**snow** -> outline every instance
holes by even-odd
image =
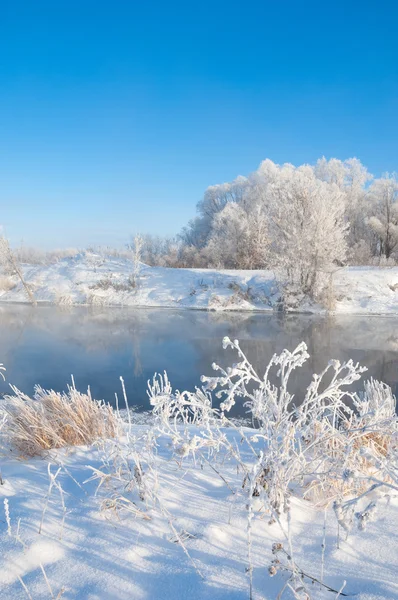
[[[19,600],[25,596],[19,576],[35,600],[51,598],[40,565],[44,568],[55,598],[62,587],[66,590],[61,598],[79,600],[209,599],[247,600],[248,594],[246,527],[247,521],[244,507],[212,469],[205,464],[201,467],[187,458],[178,469],[166,440],[161,438],[158,447],[159,493],[163,505],[172,516],[173,525],[178,532],[186,532],[185,542],[190,558],[175,540],[167,519],[156,509],[148,508],[149,521],[139,518],[126,511],[117,515],[100,509],[106,491],[102,487],[96,496],[96,482],[83,483],[92,475],[87,465],[100,468],[103,449],[99,446],[53,451],[43,459],[19,460],[10,453],[1,459],[3,483],[0,487],[0,542],[2,550],[0,572],[0,600]],[[346,579],[345,591],[360,600],[391,600],[398,597],[398,583],[396,578],[397,554],[394,539],[398,524],[398,502],[394,499],[380,507],[381,515],[363,532],[354,532],[336,548],[336,522],[331,510],[326,515],[325,583],[338,589]],[[293,542],[303,570],[320,576],[324,512],[305,501],[296,499],[293,506]],[[277,525],[269,525],[266,518],[256,518],[254,525],[253,552],[254,574],[254,600],[274,600],[283,585],[283,576],[270,577],[267,570],[272,558],[271,544],[282,539]],[[53,489],[43,523],[42,534],[38,533],[48,487],[48,462],[63,466],[59,479],[65,492],[67,515],[61,540],[62,507],[57,492]],[[8,499],[13,534],[20,518],[20,536],[26,548],[9,535],[3,509],[3,497]],[[234,486],[240,480],[232,463],[224,466],[223,472]],[[141,434],[146,426],[135,424],[132,429],[133,436]],[[332,593],[318,591],[316,598],[335,598]],[[226,434],[232,438],[238,432],[226,429]]]
[[[86,252],[75,257],[62,260],[50,266],[24,266],[24,274],[39,303],[72,304],[87,304],[117,306],[163,307],[227,310],[272,310],[271,301],[278,291],[272,273],[261,271],[220,271],[201,269],[175,269],[141,266],[139,284],[136,288],[130,285],[129,278],[133,271],[133,263],[129,259],[108,257]],[[13,290],[1,293],[0,300],[7,302],[27,302],[26,293],[19,281]]]
[[[270,271],[196,269],[181,269],[141,266],[138,286],[134,287],[128,281],[133,271],[133,262],[125,258],[106,257],[99,254],[84,252],[74,257],[61,260],[55,264],[39,266],[23,265],[24,276],[33,290],[38,303],[49,303],[62,305],[83,304],[109,306],[121,306],[185,308],[213,310],[270,311],[275,309],[280,298],[280,290],[274,273]],[[351,314],[398,314],[398,267],[347,267],[338,270],[333,276],[333,287],[335,298],[335,312]],[[8,291],[0,291],[0,302],[28,302],[23,285],[15,279],[15,287]],[[298,310],[304,312],[323,312],[322,307],[313,303],[303,302]]]
[[[336,297],[336,312],[343,313],[368,314],[398,314],[398,267],[350,267],[342,269],[336,274],[335,279],[334,289]]]

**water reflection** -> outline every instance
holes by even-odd
[[[212,374],[211,363],[215,361],[224,366],[234,361],[233,353],[222,351],[221,340],[225,335],[239,339],[242,347],[255,366],[262,372],[272,354],[286,348],[293,349],[302,339],[306,342],[311,356],[306,366],[295,374],[291,389],[298,397],[308,383],[312,373],[322,371],[330,358],[353,359],[368,367],[368,375],[389,383],[396,393],[398,385],[398,318],[340,316],[332,319],[303,315],[286,316],[265,314],[227,313],[149,309],[104,309],[93,311],[82,307],[65,310],[49,307],[7,306],[0,306],[0,360],[7,368],[7,383],[0,383],[0,394],[8,391],[8,381],[14,384],[27,393],[31,393],[35,384],[58,390],[65,389],[72,373],[79,388],[84,389],[90,384],[94,397],[113,401],[115,392],[120,388],[119,375],[124,377],[131,403],[147,409],[146,382],[156,372],[167,371],[175,388],[191,389],[199,383],[200,374]]]

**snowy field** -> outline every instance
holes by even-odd
[[[19,600],[26,597],[19,576],[34,600],[51,599],[40,565],[44,568],[55,597],[65,587],[62,598],[73,600],[137,600],[172,599],[245,600],[249,598],[247,543],[246,539],[247,517],[243,497],[235,497],[209,465],[194,466],[192,461],[183,461],[181,468],[172,460],[165,440],[160,440],[157,461],[159,490],[161,507],[145,510],[146,520],[127,509],[104,508],[103,502],[110,494],[109,487],[96,492],[97,482],[84,483],[93,475],[89,467],[103,468],[104,451],[94,447],[52,452],[43,459],[18,460],[10,457],[1,460],[4,483],[0,488],[0,499],[8,498],[12,533],[9,537],[3,507],[0,521],[1,537],[0,599]],[[327,511],[325,544],[325,583],[338,590],[346,580],[345,592],[360,600],[392,600],[398,598],[397,564],[398,501],[384,501],[380,509],[381,516],[364,531],[354,531],[337,549],[337,524],[332,509]],[[300,567],[311,575],[320,577],[324,534],[324,510],[300,499],[293,499],[293,542]],[[254,590],[253,599],[275,600],[286,579],[282,573],[271,578],[267,570],[273,558],[272,543],[283,541],[278,524],[268,525],[269,516],[261,515],[256,519],[252,550]],[[58,488],[52,489],[40,534],[38,532],[47,500],[49,483],[48,464],[53,474],[62,465],[58,478],[65,495],[66,517],[62,527],[63,511]],[[241,481],[232,463],[224,468],[223,473],[232,489],[239,489]],[[315,599],[335,598],[336,594],[324,591],[311,584]],[[182,534],[188,555],[177,541],[173,529]],[[132,429],[132,435],[142,434],[142,426]],[[20,541],[15,539],[19,521]],[[232,431],[230,437],[238,437]]]
[[[87,252],[49,266],[23,266],[24,275],[38,302],[63,305],[82,304],[109,306],[167,307],[218,310],[274,310],[280,298],[278,283],[271,271],[233,271],[202,269],[177,269],[142,266],[136,284],[130,280],[134,265],[127,259],[107,257]],[[335,299],[335,311],[339,313],[364,314],[398,314],[398,268],[348,267],[336,271],[333,281],[333,291]],[[0,302],[28,302],[27,295],[21,283],[16,279],[9,278],[6,288],[0,291]],[[298,309],[305,312],[318,312],[324,310],[319,306],[306,302]]]

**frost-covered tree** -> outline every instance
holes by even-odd
[[[369,225],[377,236],[379,243],[379,254],[385,256],[388,260],[398,246],[398,184],[397,175],[387,173],[381,178],[374,181],[370,189],[370,195],[372,203],[373,214],[369,219]]]
[[[133,271],[130,279],[133,287],[137,287],[139,284],[139,279],[141,270],[142,260],[143,237],[139,234],[136,234],[133,239],[131,246],[132,253]]]
[[[320,161],[316,167],[306,166],[296,168],[291,165],[280,166],[266,159],[256,171],[247,178],[240,177],[230,184],[211,186],[198,206],[200,215],[185,237],[185,245],[191,248],[191,259],[203,262],[191,266],[212,266],[232,268],[269,268],[271,256],[274,267],[283,269],[288,280],[300,286],[304,293],[314,293],[321,273],[330,272],[336,264],[344,261],[346,256],[346,237],[348,228],[347,209],[347,200],[349,193],[356,198],[368,174],[358,161]],[[198,250],[196,254],[192,250],[195,246]]]
[[[196,216],[188,222],[188,223],[182,230],[179,235],[180,240],[185,247],[192,247],[198,250],[204,247],[207,243],[211,231],[212,219],[206,218],[202,216]]]
[[[348,226],[345,220],[345,196],[336,183],[328,183],[317,178],[312,167],[306,166],[296,168],[289,164],[278,166],[268,161],[259,168],[264,180],[270,213],[270,220],[273,237],[273,257],[275,266],[283,270],[291,283],[298,284],[302,292],[314,296],[323,276],[335,270],[337,265],[342,264],[346,258],[347,244],[346,239]]]
[[[148,234],[142,236],[142,260],[144,263],[152,266],[160,264],[161,259],[167,252],[165,245],[165,240],[161,236],[157,236]],[[129,246],[134,251],[134,239],[133,237]]]
[[[258,269],[265,268],[268,263],[270,244],[268,230],[268,218],[262,210],[260,205],[247,207],[234,202],[226,205],[223,210],[214,217],[211,236],[206,249],[214,265],[229,268]]]
[[[328,160],[323,156],[315,165],[314,170],[316,177],[326,182],[336,184],[342,191],[346,191],[349,195],[351,199],[351,203],[355,204],[361,195],[365,185],[368,181],[372,180],[373,177],[359,159],[355,158],[351,158],[344,161],[334,158]]]
[[[234,203],[230,203],[225,205],[223,209],[215,215],[212,224],[211,235],[206,250],[211,258],[212,264],[216,267],[239,268],[242,249],[244,243],[242,239],[244,236],[245,222],[245,213],[241,205]]]
[[[235,180],[230,183],[226,183],[209,186],[206,191],[202,200],[198,204],[198,209],[201,214],[212,218],[226,206],[228,202],[233,202],[237,203],[241,202],[246,188],[248,184],[248,180],[242,176],[238,176]]]
[[[33,292],[30,286],[27,282],[24,276],[23,271],[15,255],[10,246],[7,238],[3,234],[0,238],[0,263],[7,272],[11,274],[16,274],[20,280],[29,298],[33,305],[36,305],[36,300]]]
[[[351,158],[344,161],[334,158],[328,160],[324,157],[317,161],[314,167],[315,176],[325,182],[336,184],[346,197],[346,207],[345,211],[346,219],[350,226],[347,241],[349,248],[349,257],[353,264],[360,264],[368,262],[375,250],[375,237],[368,225],[368,220],[370,216],[371,206],[369,195],[369,183],[374,178],[358,158]]]
[[[329,273],[339,264],[373,264],[376,256],[385,255],[390,259],[395,247],[395,203],[392,176],[376,181],[357,157],[344,160],[323,157],[314,164],[297,167],[287,164],[280,166],[269,160],[263,161],[257,170],[246,177],[239,176],[231,182],[209,186],[197,206],[198,215],[189,222],[178,237],[178,243],[171,244],[167,251],[150,250],[151,258],[145,262],[166,266],[248,268],[267,268],[273,265],[284,270],[288,280],[300,285],[304,292],[313,294],[322,274]]]
[[[213,222],[217,214],[225,208],[228,203],[240,203],[249,184],[248,179],[239,175],[233,182],[209,186],[205,192],[203,199],[198,202],[197,206],[198,216],[191,220],[188,224],[182,231],[180,235],[182,242],[189,246],[194,246],[199,249],[204,248],[209,241],[212,232]]]
[[[245,244],[244,250],[242,254],[242,267],[249,269],[261,269],[268,268],[270,263],[270,248],[271,242],[269,230],[269,219],[264,207],[259,203],[254,203],[250,205],[250,209],[246,211]]]
[[[144,263],[151,266],[158,266],[173,267],[178,266],[179,258],[180,245],[176,239],[171,237],[147,234],[142,237],[141,261]],[[128,245],[128,248],[134,251],[135,244],[133,237]]]

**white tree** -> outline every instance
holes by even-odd
[[[264,209],[265,207],[259,203],[251,204],[248,211],[246,211],[246,235],[244,239],[245,245],[242,254],[242,267],[249,269],[263,269],[269,267],[270,257],[270,247],[271,243],[269,231],[269,218]]]
[[[32,290],[27,282],[26,282],[21,266],[20,266],[16,257],[12,250],[6,237],[4,235],[0,237],[0,262],[6,270],[13,274],[17,274],[29,298],[33,305],[36,305],[36,300]]]
[[[206,215],[212,219],[217,213],[221,212],[226,205],[230,202],[238,203],[242,201],[246,189],[248,185],[248,181],[246,177],[238,176],[235,180],[229,183],[226,183],[209,186],[206,191],[202,200],[198,204],[198,210],[202,216]]]
[[[259,269],[265,268],[268,264],[270,243],[268,231],[268,218],[259,204],[255,205],[231,202],[226,205],[223,210],[216,215],[213,221],[211,237],[207,245],[206,250],[214,265],[228,268]]]
[[[373,177],[359,159],[351,158],[344,161],[333,158],[328,160],[324,157],[317,161],[314,171],[318,178],[329,183],[335,183],[346,196],[346,208],[345,213],[347,221],[350,225],[347,241],[350,249],[349,254],[351,261],[355,264],[368,262],[375,249],[375,237],[368,225],[368,219],[371,207],[368,185]]]
[[[229,202],[213,217],[211,235],[207,248],[211,249],[213,264],[236,268],[263,268],[269,265],[271,257],[274,266],[284,271],[290,283],[298,284],[301,291],[314,297],[323,275],[331,272],[345,260],[347,246],[346,237],[348,226],[345,218],[346,194],[334,181],[323,181],[316,176],[315,169],[309,166],[295,167],[289,164],[280,166],[267,159],[245,183],[245,191],[237,202]]]
[[[278,167],[263,164],[261,170],[265,178],[266,194],[268,199],[273,237],[273,254],[275,266],[283,269],[291,283],[298,284],[302,292],[314,296],[320,283],[323,274],[332,272],[338,264],[342,264],[345,260],[347,248],[346,238],[348,226],[345,220],[345,196],[336,184],[322,181],[316,177],[314,171],[310,166],[294,167],[288,164]]]
[[[211,235],[208,243],[206,247],[206,251],[211,259],[211,263],[216,267],[235,268],[239,268],[239,260],[244,232],[244,224],[245,216],[243,208],[238,203],[229,203],[219,212],[215,216],[212,223]]]
[[[187,227],[183,228],[180,236],[183,242],[189,246],[194,246],[199,249],[204,248],[208,243],[212,233],[213,222],[217,214],[225,208],[228,203],[240,203],[249,184],[248,179],[242,176],[238,176],[233,182],[226,183],[209,186],[205,192],[203,199],[198,202],[197,209],[199,215],[190,221]]]
[[[181,244],[176,238],[147,234],[142,237],[141,260],[146,264],[152,266],[156,266],[175,267],[179,266],[179,256]],[[126,246],[134,252],[135,250],[135,241],[132,237],[132,241]]]
[[[132,252],[133,268],[133,272],[131,280],[133,287],[138,287],[139,283],[139,278],[141,270],[141,266],[143,242],[143,238],[140,234],[136,234],[133,239],[131,246]]]
[[[396,173],[390,174],[386,173],[382,178],[375,180],[370,189],[370,194],[372,202],[373,215],[369,218],[369,225],[379,239],[379,253],[389,259],[398,245],[398,182]]]
[[[375,254],[388,252],[391,245],[388,235],[384,242],[379,230],[383,221],[375,197],[378,184],[370,186],[373,177],[356,157],[343,161],[333,158],[329,160],[323,157],[313,166],[306,165],[299,168],[286,164],[281,167],[268,159],[262,162],[257,170],[246,178],[241,176],[231,182],[210,186],[197,206],[199,215],[189,223],[180,236],[181,244],[178,255],[184,266],[227,266],[233,268],[263,268],[269,266],[270,248],[276,266],[284,265],[290,280],[295,279],[307,291],[314,291],[320,273],[344,262],[354,264],[370,264]],[[288,259],[287,249],[289,235],[294,247],[293,256]],[[290,219],[290,227],[282,228],[282,221],[288,223]],[[304,271],[309,269],[312,273],[304,276]],[[389,232],[390,238],[394,233],[391,227]],[[289,229],[296,228],[294,236]],[[298,225],[301,219],[303,223],[302,229]],[[292,266],[287,269],[288,261]],[[323,243],[328,249],[322,248]]]
[[[367,183],[373,179],[373,177],[359,159],[355,158],[351,158],[344,161],[334,158],[328,160],[324,157],[320,158],[314,167],[314,171],[317,178],[328,183],[334,183],[343,191],[347,193],[349,200],[348,205],[355,205],[359,200],[363,194],[364,189]]]

